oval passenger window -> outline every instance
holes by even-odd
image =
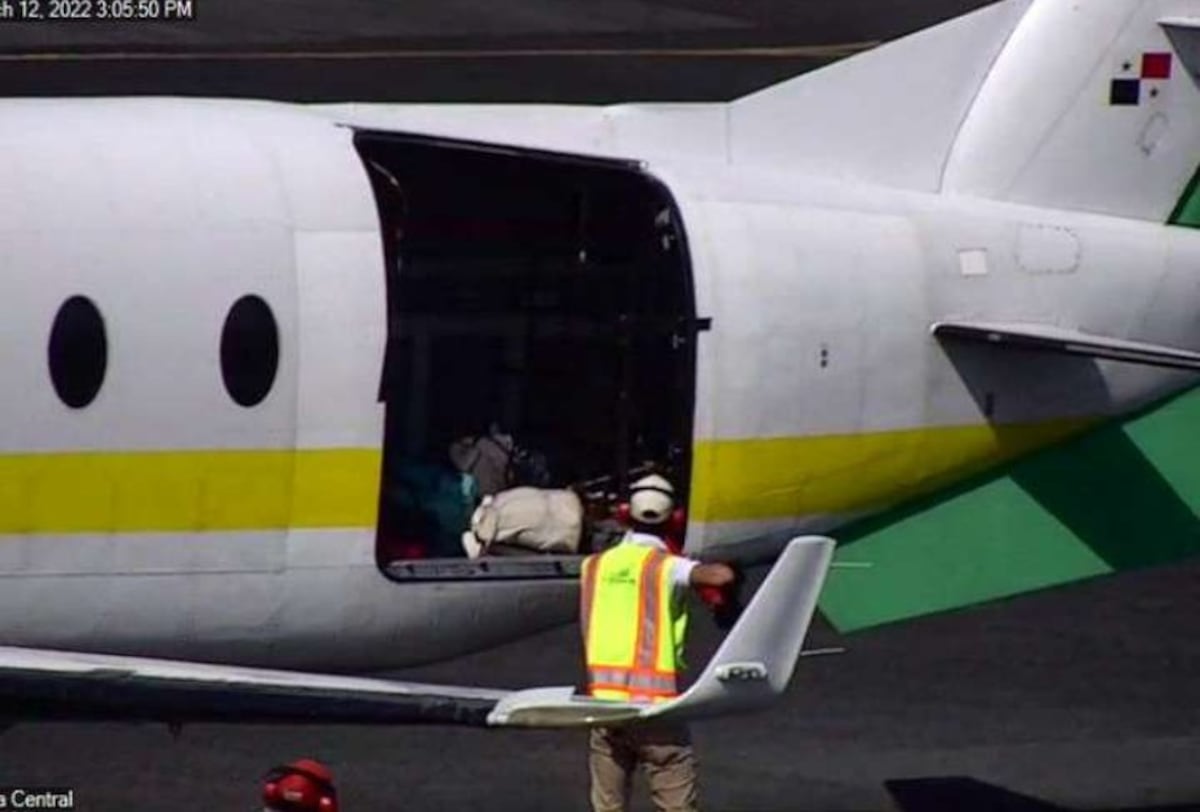
[[[277,325],[269,305],[260,296],[248,295],[237,300],[229,311],[223,327],[220,352],[222,376],[228,393],[235,402],[244,407],[252,407],[261,402],[270,392],[278,369],[279,342]]]
[[[63,403],[72,408],[78,409],[89,405],[96,397],[104,381],[107,363],[107,342],[104,321],[96,305],[85,296],[77,295],[66,300],[57,312],[51,331],[48,349],[48,362],[51,379],[56,392]]]

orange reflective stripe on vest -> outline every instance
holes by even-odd
[[[633,668],[639,670],[653,669],[656,664],[661,619],[659,610],[662,598],[661,587],[659,576],[664,567],[666,556],[658,551],[652,551],[642,569],[639,592],[640,596],[638,609],[636,653]]]
[[[588,556],[582,563],[581,573],[580,618],[581,632],[585,651],[587,647],[590,627],[591,612],[595,589],[595,569],[592,565],[596,556]]]

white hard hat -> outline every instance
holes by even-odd
[[[639,479],[630,486],[630,515],[637,522],[650,525],[660,524],[668,519],[674,507],[674,489],[668,480],[656,473]]]

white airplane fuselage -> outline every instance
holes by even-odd
[[[403,443],[439,447],[475,374],[531,426],[566,426],[557,438],[586,460],[592,442],[619,437],[615,469],[648,446],[672,460],[688,507],[690,553],[762,558],[799,531],[824,531],[956,482],[1193,385],[1194,374],[1158,366],[944,341],[930,334],[935,323],[1028,325],[1168,348],[1200,349],[1200,232],[1163,223],[1195,204],[1193,178],[1200,92],[1182,62],[1193,58],[1195,0],[1101,0],[1080,6],[1012,0],[734,103],[598,108],[474,106],[306,107],[264,102],[168,99],[0,101],[0,644],[324,670],[388,668],[460,654],[571,620],[578,590],[571,578],[389,578],[379,547],[398,511],[388,498]],[[553,307],[474,318],[489,302],[457,298],[454,278],[490,280],[505,272],[470,236],[509,250],[527,275],[587,314],[572,323]],[[605,287],[571,288],[610,271],[634,287],[644,277],[670,278],[670,333],[650,318],[625,320],[628,298],[595,318],[590,301],[612,299]],[[556,353],[571,342],[623,367],[539,369],[518,352],[488,367],[473,349],[440,356],[437,301],[458,301],[450,346]],[[604,427],[558,421],[557,409],[594,414],[570,395],[605,393],[605,378],[642,398]],[[499,367],[542,375],[533,406]],[[645,346],[655,359],[639,373],[629,348]],[[468,377],[434,397],[428,388],[458,373]],[[634,331],[614,345],[597,323]],[[626,253],[622,235],[650,235]],[[911,92],[889,91],[900,72]]]
[[[477,649],[571,619],[576,592],[570,580],[393,582],[382,574],[375,558],[384,410],[377,396],[389,324],[380,219],[353,132],[328,111],[274,103],[144,99],[4,101],[0,142],[0,372],[7,384],[0,405],[0,640],[3,644],[325,669],[389,668]],[[1100,418],[1127,413],[1193,383],[1188,373],[1134,365],[1040,356],[995,358],[983,351],[946,349],[930,336],[929,325],[947,317],[1058,324],[1183,347],[1199,347],[1200,234],[1156,223],[805,176],[778,166],[739,165],[662,150],[644,157],[644,172],[670,191],[686,238],[697,315],[713,320],[697,341],[688,548],[697,553],[806,530],[828,530],[1077,431]],[[249,294],[268,302],[278,327],[279,367],[266,398],[249,408],[233,402],[221,380],[222,326],[233,302]],[[107,341],[106,371],[95,399],[78,409],[61,402],[47,368],[47,343],[58,309],[74,295],[90,298],[102,315]],[[577,130],[595,115],[562,113]]]

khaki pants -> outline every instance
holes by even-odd
[[[690,735],[686,727],[681,725],[648,725],[643,726],[591,729],[589,763],[591,778],[591,802],[594,812],[623,812],[627,811],[635,765],[640,763],[647,777],[652,801],[659,812],[697,812],[696,772]]]

